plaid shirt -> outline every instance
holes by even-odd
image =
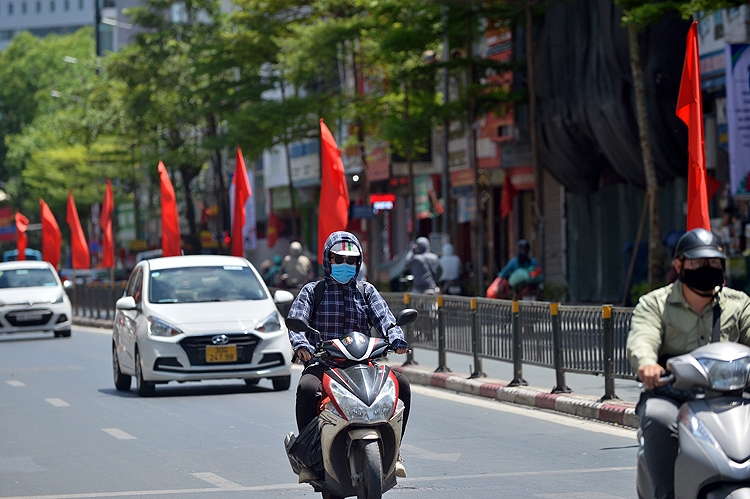
[[[331,278],[331,266],[328,256],[328,251],[334,244],[343,240],[350,240],[359,247],[359,243],[352,234],[344,232],[334,232],[325,243],[323,267],[324,265],[326,287],[315,317],[312,317],[315,298],[314,291],[317,282],[308,283],[301,290],[291,307],[288,316],[306,318],[313,328],[321,332],[322,341],[337,339],[351,330],[369,334],[371,324],[383,338],[387,328],[397,322],[389,309],[387,304],[374,286],[368,282],[363,282],[365,297],[360,292],[354,279],[343,285]],[[289,330],[289,336],[294,352],[304,346],[312,353],[318,340],[314,335]],[[401,327],[395,326],[387,332],[390,343],[397,339],[405,340]]]

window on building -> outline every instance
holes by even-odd
[[[64,0],[64,9],[65,11],[69,11],[70,7],[70,0]]]
[[[84,0],[79,0],[78,5],[79,10],[83,10],[84,8]]]
[[[722,9],[714,13],[714,40],[721,40],[724,36],[723,13]]]
[[[36,13],[41,13],[42,8],[41,7],[41,1],[38,0],[36,3]]]
[[[28,10],[27,2],[23,1],[21,5],[22,13],[23,15],[27,14]]]
[[[8,5],[8,15],[13,15],[14,9],[14,4],[11,2],[9,2]]]
[[[55,12],[55,0],[50,0],[50,12]]]

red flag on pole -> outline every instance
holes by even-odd
[[[697,25],[698,21],[694,21],[688,32],[686,51],[677,104],[676,114],[688,127],[688,157],[689,161],[688,170],[687,206],[687,231],[699,227],[710,231],[705,160],[704,133],[703,114],[700,75]]]
[[[66,220],[69,226],[71,234],[71,257],[73,269],[90,269],[90,255],[89,250],[77,211],[72,192],[70,189],[67,204]]]
[[[324,244],[329,235],[335,231],[346,230],[348,223],[349,199],[348,188],[345,176],[341,153],[330,131],[321,117],[320,122],[321,146],[321,184],[319,208],[318,233],[318,263],[322,262]]]
[[[284,226],[283,222],[279,218],[274,212],[271,212],[268,219],[267,230],[266,239],[267,237],[267,244],[268,248],[273,248],[278,240],[279,236],[282,231]]]
[[[17,260],[22,261],[26,260],[25,253],[28,243],[28,239],[26,232],[29,224],[29,220],[19,212],[17,210],[15,214],[15,219],[17,239]]]
[[[234,200],[231,241],[231,254],[234,256],[244,256],[244,239],[242,233],[246,220],[245,204],[252,194],[242,153],[238,145],[236,156],[236,166],[233,180],[234,188]]]
[[[162,256],[179,256],[181,253],[181,245],[179,221],[179,217],[175,193],[167,171],[161,160],[158,165],[158,169],[160,180],[161,204],[162,244]]]
[[[61,248],[62,236],[57,222],[51,210],[44,200],[40,198],[42,234],[42,256],[43,260],[49,262],[56,270],[59,262]]]
[[[501,196],[501,208],[500,212],[501,218],[505,218],[512,212],[513,204],[513,199],[518,193],[518,191],[512,183],[509,174],[506,170],[503,190]]]
[[[113,196],[111,184],[111,180],[107,178],[107,183],[100,216],[100,225],[102,232],[102,267],[107,268],[114,267],[115,263],[114,252],[114,245],[112,221],[112,214],[114,206]]]

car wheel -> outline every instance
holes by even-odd
[[[284,391],[289,389],[291,384],[291,376],[280,377],[272,378],[272,380],[274,391]]]
[[[55,331],[54,334],[55,338],[64,337],[70,337],[71,335],[71,331],[70,329],[67,329],[63,330]]]
[[[258,385],[259,381],[260,383],[260,378],[253,378],[251,379],[244,379],[245,383],[249,386],[253,386]]]
[[[148,397],[153,395],[155,391],[155,387],[154,383],[150,382],[144,380],[142,370],[140,355],[136,349],[135,361],[136,381],[137,392],[139,396],[144,397]]]
[[[119,365],[119,361],[116,348],[113,344],[112,351],[112,359],[114,382],[115,386],[118,391],[130,391],[132,377],[128,375],[122,373]]]

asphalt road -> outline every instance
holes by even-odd
[[[106,331],[75,327],[71,339],[53,339],[51,334],[0,337],[0,499],[63,499],[129,497],[183,498],[319,498],[308,485],[297,484],[283,450],[283,435],[294,428],[294,391],[274,392],[266,379],[255,388],[238,381],[159,385],[154,398],[139,398],[134,392],[123,394],[114,390],[110,364],[110,337]],[[543,411],[422,387],[413,386],[412,414],[402,449],[409,475],[385,497],[412,499],[503,498],[617,499],[635,497],[635,431]],[[294,370],[293,388],[300,371]]]

